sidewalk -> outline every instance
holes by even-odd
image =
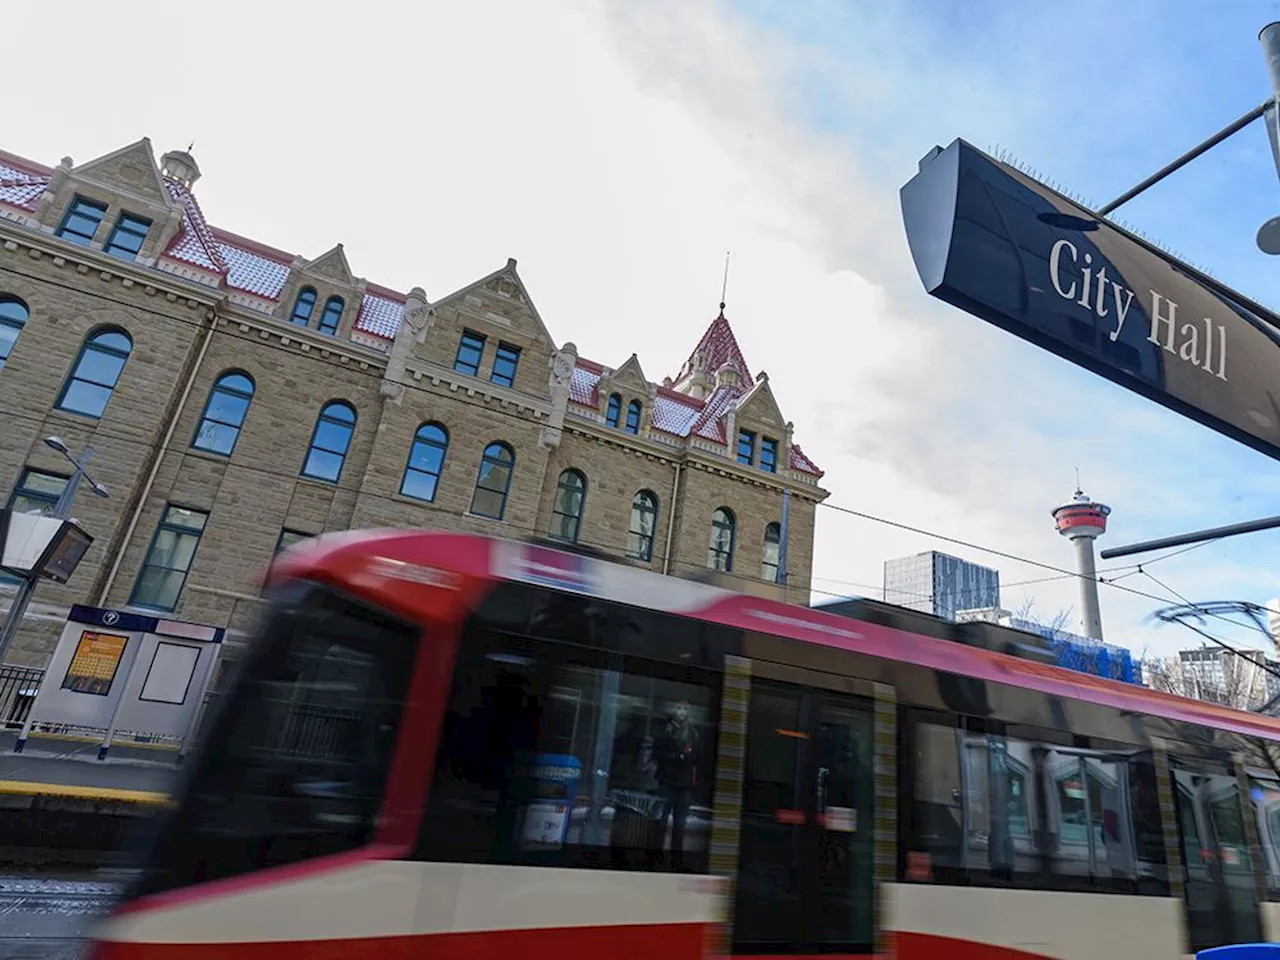
[[[107,759],[97,760],[97,744],[32,736],[21,754],[12,752],[16,734],[0,733],[0,793],[12,795],[45,795],[154,804],[164,801],[177,776],[176,753],[172,751],[130,747],[113,748]]]

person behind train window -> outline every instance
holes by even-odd
[[[671,850],[673,862],[679,865],[683,851],[685,825],[692,803],[694,790],[698,784],[697,758],[699,746],[699,731],[690,716],[690,705],[687,700],[681,700],[675,705],[655,743],[654,758],[658,783],[664,802],[664,820],[667,813],[672,816]]]

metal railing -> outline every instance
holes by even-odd
[[[39,668],[0,664],[0,730],[20,730],[30,712],[45,672]]]
[[[0,664],[0,732],[19,733],[29,715],[46,672],[39,668]],[[149,731],[120,729],[115,731],[113,741],[119,745],[158,748],[162,753],[168,751],[176,752],[184,748],[183,738]],[[33,732],[90,740],[104,738],[106,728],[72,724],[41,722],[34,725]],[[218,694],[211,690],[206,695],[194,732],[197,737],[204,719]]]

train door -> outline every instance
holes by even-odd
[[[1255,942],[1263,939],[1252,860],[1237,778],[1222,765],[1177,762],[1173,770],[1185,879],[1188,928],[1193,952],[1221,945]]]
[[[734,950],[739,953],[871,952],[873,937],[873,888],[874,779],[872,701],[860,697],[756,678],[752,683],[748,718],[739,864],[733,928]]]

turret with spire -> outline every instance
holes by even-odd
[[[754,381],[724,312],[725,304],[722,300],[719,312],[689,356],[672,384],[673,389],[701,400],[706,398],[719,386],[740,386]]]

